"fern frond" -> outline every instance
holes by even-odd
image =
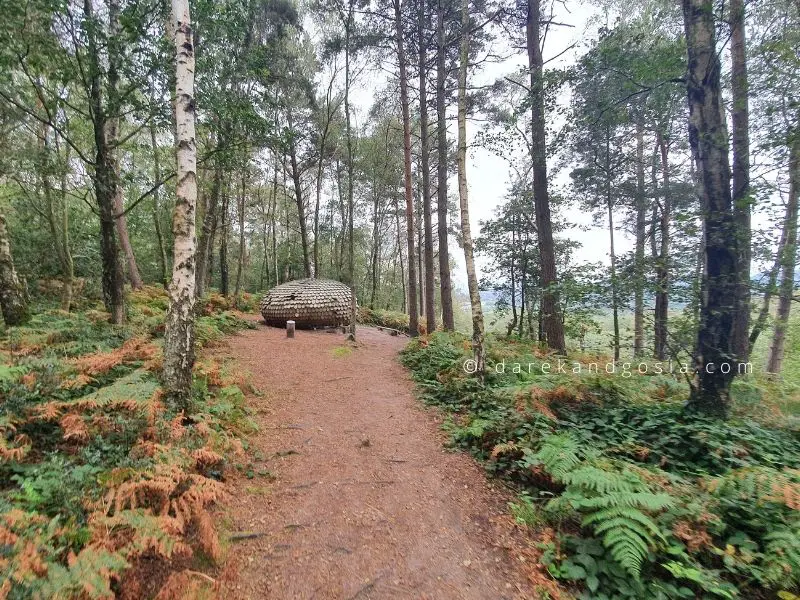
[[[567,433],[547,436],[543,441],[542,445],[536,453],[528,453],[525,460],[526,466],[536,466],[541,465],[552,477],[555,481],[567,483],[564,478],[582,462],[579,453],[579,445],[576,439]]]

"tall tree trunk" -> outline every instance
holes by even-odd
[[[124,208],[123,188],[120,182],[120,168],[119,155],[117,147],[120,120],[118,116],[120,109],[117,93],[119,77],[117,66],[120,55],[120,7],[119,0],[108,0],[108,27],[109,31],[108,46],[108,60],[107,75],[109,94],[109,103],[113,113],[106,121],[106,142],[113,156],[112,161],[113,165],[114,177],[117,182],[114,191],[113,201],[115,216],[115,224],[120,245],[126,259],[128,270],[128,277],[133,289],[141,289],[143,285],[130,240]]]
[[[786,332],[788,324],[795,283],[795,269],[797,257],[798,199],[800,192],[800,129],[795,129],[791,134],[790,161],[789,165],[790,175],[790,188],[787,208],[786,231],[786,244],[783,254],[780,292],[772,342],[767,363],[767,373],[780,373],[785,349]]]
[[[654,320],[654,358],[661,360],[666,359],[667,348],[669,297],[669,261],[671,206],[670,177],[668,158],[668,146],[661,131],[657,131],[657,141],[660,151],[662,170],[662,200],[660,226],[660,250],[658,259],[656,263],[656,290]]]
[[[720,62],[717,54],[713,0],[682,0],[688,54],[687,96],[689,111],[689,138],[700,184],[700,194],[705,234],[705,273],[695,356],[697,376],[693,383],[689,407],[716,416],[726,417],[730,404],[730,386],[736,371],[731,340],[739,279],[739,241],[732,203],[727,135],[722,120],[720,78]]]
[[[16,272],[11,252],[9,238],[6,221],[4,215],[0,214],[0,311],[7,327],[24,324],[29,319],[29,315],[24,288],[20,281]]]
[[[747,362],[749,355],[749,329],[751,308],[750,302],[751,230],[751,196],[749,172],[750,168],[748,84],[746,57],[745,11],[744,0],[730,0],[731,42],[731,81],[732,103],[731,112],[733,161],[732,170],[733,183],[732,194],[733,209],[738,229],[737,233],[739,245],[739,285],[736,298],[737,303],[732,335],[732,350],[740,362]]]
[[[167,254],[161,229],[160,210],[160,186],[153,191],[153,223],[157,241],[160,278],[164,286],[168,288],[169,281],[167,273],[168,263]],[[160,161],[156,136],[156,130],[155,123],[151,121],[150,128],[151,146],[153,157],[153,177],[156,184],[161,181],[161,176]],[[200,265],[196,263],[196,268],[199,272]]]
[[[517,325],[518,321],[516,298],[516,257],[515,255],[517,243],[516,236],[516,228],[512,226],[512,232],[510,270],[510,300],[512,315],[512,319],[507,328],[507,335],[509,338]]]
[[[111,101],[117,94],[109,81],[109,106],[104,106],[103,91],[103,80],[96,33],[91,27],[87,36],[89,89],[95,152],[93,183],[100,221],[100,249],[102,265],[102,285],[104,304],[111,316],[111,323],[121,324],[125,321],[124,276],[115,233],[114,202],[119,184],[113,152],[107,136],[107,122],[115,113],[116,103]],[[95,20],[92,0],[84,0],[83,9],[85,18],[91,23]]]
[[[635,358],[642,356],[644,349],[644,299],[645,279],[644,258],[646,231],[646,206],[644,160],[644,124],[639,116],[636,125],[636,235],[634,261],[634,344],[633,353]]]
[[[426,45],[427,41],[426,30],[426,2],[420,1],[419,6],[418,24],[419,70],[420,136],[422,183],[422,199],[424,231],[424,252],[425,274],[424,280],[426,325],[429,333],[436,329],[435,283],[431,196],[430,177],[430,147],[427,96],[427,58]]]
[[[440,288],[443,327],[447,332],[455,329],[454,321],[451,276],[450,272],[447,222],[448,216],[448,158],[446,112],[446,53],[444,21],[445,17],[445,0],[437,0],[437,68],[436,91],[437,130],[437,222]]]
[[[173,218],[174,258],[172,279],[169,289],[170,300],[166,320],[164,351],[163,381],[167,398],[178,409],[188,413],[190,409],[192,385],[192,369],[194,361],[194,344],[195,264],[196,241],[195,236],[195,217],[197,197],[194,83],[194,51],[188,0],[172,0],[172,22],[175,27],[176,71],[176,102],[175,111],[177,159],[176,202]]]
[[[461,38],[459,59],[457,114],[458,126],[457,159],[459,200],[460,206],[462,238],[466,267],[472,318],[472,343],[474,366],[474,371],[479,380],[483,383],[485,371],[484,321],[474,257],[473,244],[470,225],[466,165],[467,152],[466,129],[466,89],[469,58],[469,33],[470,29],[469,8],[469,0],[461,0]]]
[[[393,0],[395,13],[396,41],[400,75],[400,84],[404,147],[404,184],[407,239],[409,335],[415,338],[419,333],[417,298],[417,277],[415,261],[414,218],[414,212],[412,188],[411,157],[411,139],[406,61],[404,46],[400,0]]]
[[[138,267],[130,240],[126,216],[124,212],[123,190],[121,185],[117,185],[116,192],[114,198],[114,208],[116,219],[115,219],[117,234],[119,238],[121,248],[126,258],[128,273],[128,278],[133,289],[138,290],[143,287],[143,282]],[[116,177],[119,178],[119,161],[116,157],[115,162]],[[116,138],[116,132],[112,135]]]
[[[214,171],[211,188],[202,225],[202,234],[197,252],[196,267],[196,286],[195,291],[199,299],[205,294],[209,269],[211,264],[211,258],[213,246],[214,231],[217,223],[217,209],[221,192],[223,175],[223,166],[218,155],[214,161]]]
[[[311,277],[311,267],[305,208],[305,204],[302,193],[302,181],[297,159],[296,145],[294,139],[294,132],[292,128],[292,121],[291,110],[287,111],[287,121],[290,131],[289,151],[291,170],[291,174],[294,186],[295,195],[295,199],[297,207],[302,249],[304,271],[306,279]]]
[[[356,338],[357,322],[357,294],[355,272],[354,245],[354,157],[353,137],[351,130],[350,97],[350,80],[351,76],[350,59],[351,50],[350,45],[353,21],[354,0],[348,0],[348,11],[345,29],[345,94],[344,99],[346,134],[346,140],[348,159],[347,169],[348,183],[348,237],[349,241],[348,254],[348,274],[351,291],[351,303],[349,337],[353,342]]]
[[[278,208],[277,203],[278,168],[278,158],[276,153],[273,174],[273,189],[271,213],[272,250],[272,256],[274,263],[275,284],[276,286],[280,284],[280,275],[277,248],[277,225],[276,221]]]
[[[543,314],[543,340],[550,347],[562,353],[566,351],[563,323],[560,312],[557,275],[551,218],[547,176],[546,151],[546,137],[544,115],[543,62],[541,50],[540,19],[540,0],[528,0],[526,20],[526,35],[532,99],[531,107],[532,119],[532,153],[534,200],[539,247],[542,295],[541,306]]]
[[[242,287],[242,281],[245,258],[246,247],[245,240],[245,214],[248,170],[245,168],[242,170],[241,193],[238,199],[237,208],[239,223],[239,251],[234,295],[236,303],[238,301]]]
[[[230,182],[227,181],[223,193],[223,199],[221,219],[220,248],[219,252],[220,270],[220,291],[223,296],[227,297],[229,293],[228,245],[229,225],[229,205],[231,189],[230,188]]]
[[[613,212],[613,202],[610,195],[610,180],[606,180],[609,188],[607,192],[607,209],[608,215],[611,270],[612,313],[613,325],[613,340],[614,360],[617,361],[620,357],[620,338],[619,315],[619,301],[617,271],[617,261],[615,249],[615,242]]]
[[[419,312],[420,316],[425,314],[425,297],[424,293],[425,289],[425,275],[423,262],[424,242],[422,232],[422,223],[419,198],[416,198],[415,207],[417,211],[415,219],[417,242],[416,248],[417,272],[419,276],[417,287],[419,298]],[[424,331],[421,327],[420,331],[423,333],[427,332],[427,322]]]
[[[396,195],[393,195],[394,201],[394,208],[396,224],[397,244],[400,272],[400,279],[402,291],[402,295],[401,312],[406,312],[406,301],[407,297],[406,288],[406,282],[405,269],[403,255],[402,232],[399,203]]]

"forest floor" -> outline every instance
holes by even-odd
[[[511,495],[496,482],[488,481],[482,468],[467,455],[444,450],[440,413],[415,401],[411,379],[396,359],[406,340],[366,327],[359,329],[357,345],[348,344],[340,332],[298,331],[295,339],[287,339],[284,331],[261,325],[231,337],[217,354],[252,374],[253,393],[247,399],[260,430],[248,440],[254,459],[253,472],[234,475],[230,483],[231,499],[220,508],[220,517],[234,533],[228,555],[237,574],[225,597],[242,599],[275,598],[365,599],[374,598],[532,598],[531,579],[536,580],[535,556],[507,514]]]

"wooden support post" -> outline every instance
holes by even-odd
[[[293,320],[287,320],[286,324],[286,328],[287,338],[294,338],[295,330],[295,321]]]

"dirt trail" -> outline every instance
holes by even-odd
[[[236,478],[231,484],[234,494],[223,516],[234,531],[261,533],[260,537],[232,543],[231,552],[238,575],[225,597],[241,599],[422,599],[504,599],[532,597],[518,557],[491,541],[503,538],[500,524],[508,496],[488,483],[481,468],[468,456],[444,451],[436,413],[422,408],[412,395],[412,383],[396,357],[406,340],[367,328],[360,328],[358,348],[349,349],[339,333],[298,331],[295,340],[287,340],[283,330],[261,326],[233,337],[222,351],[252,373],[252,384],[263,393],[249,398],[261,430],[251,440],[262,459],[257,466],[273,472],[275,480]]]

